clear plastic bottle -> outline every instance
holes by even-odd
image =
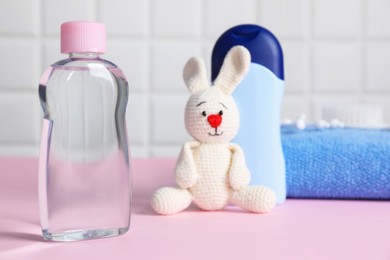
[[[45,239],[57,241],[71,241],[114,236],[125,233],[129,229],[130,219],[131,187],[130,180],[130,163],[125,118],[125,114],[128,97],[128,83],[120,69],[112,63],[99,57],[105,50],[105,26],[99,23],[89,22],[68,22],[61,25],[61,53],[70,54],[68,58],[57,62],[48,68],[41,77],[39,88],[39,95],[44,115],[42,133],[39,172],[39,195],[42,232]]]

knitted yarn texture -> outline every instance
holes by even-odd
[[[271,211],[275,205],[276,199],[274,192],[270,188],[263,186],[248,186],[250,179],[250,173],[245,162],[245,156],[242,150],[238,145],[230,143],[237,133],[239,128],[239,111],[231,94],[248,71],[251,57],[248,50],[242,46],[236,46],[231,49],[226,56],[221,70],[212,87],[208,84],[204,61],[198,58],[191,58],[184,67],[183,77],[187,87],[192,94],[187,103],[185,110],[185,125],[188,132],[195,140],[186,142],[183,146],[177,161],[175,169],[175,178],[179,188],[164,187],[156,191],[152,197],[151,206],[157,213],[165,215],[177,213],[185,209],[193,202],[200,208],[204,210],[221,210],[229,204],[234,204],[252,212],[263,213]]]

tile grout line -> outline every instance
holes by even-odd
[[[314,9],[315,9],[313,1],[307,1],[308,5],[305,5],[306,18],[307,24],[305,41],[306,51],[308,56],[307,59],[308,63],[307,66],[308,74],[307,72],[308,77],[305,81],[306,86],[304,92],[304,97],[306,101],[306,107],[309,113],[308,117],[310,121],[315,121],[315,115],[314,111],[315,109],[313,97],[314,79],[314,72],[313,68],[314,60],[314,50],[315,46],[314,33]]]
[[[147,65],[149,72],[149,76],[147,84],[148,85],[145,91],[145,95],[147,104],[147,115],[148,113],[147,128],[148,133],[147,137],[146,144],[145,143],[147,157],[153,157],[152,149],[153,147],[153,131],[152,133],[153,125],[153,113],[154,99],[152,95],[152,90],[154,87],[154,81],[152,75],[154,75],[153,62],[153,43],[152,41],[154,32],[153,23],[153,6],[152,0],[147,0],[147,7],[148,11],[147,13],[148,17],[147,22],[148,22],[147,27],[147,43],[148,49],[147,53],[148,65]]]
[[[44,70],[44,66],[43,62],[44,58],[43,43],[43,39],[42,34],[43,36],[44,12],[44,7],[43,0],[38,0],[37,2],[38,8],[37,6],[38,12],[37,18],[38,20],[38,54],[38,62],[37,60],[38,67],[37,76],[38,82],[34,86],[38,87],[38,83],[40,81],[40,77]],[[42,116],[43,118],[42,111],[40,106],[40,102],[37,102],[38,106],[36,109],[37,109],[37,124],[35,128],[36,130],[36,142],[37,152],[36,150],[37,155],[39,154],[39,150],[40,134],[42,130]],[[39,101],[38,91],[35,87],[34,90],[35,98]]]
[[[359,40],[359,44],[361,55],[361,63],[362,61],[361,70],[361,81],[359,90],[360,94],[359,102],[362,103],[366,103],[365,98],[367,91],[367,45],[365,41],[366,41],[367,37],[366,38],[367,32],[367,14],[366,10],[367,6],[367,2],[365,0],[361,0],[361,27]]]

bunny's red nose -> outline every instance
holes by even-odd
[[[218,114],[212,114],[207,117],[207,119],[211,127],[215,128],[219,127],[222,121],[222,116]]]

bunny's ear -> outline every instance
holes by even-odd
[[[196,93],[201,91],[209,87],[209,84],[206,75],[206,71],[204,61],[201,59],[196,57],[192,57],[186,64],[183,71],[183,78],[185,82],[186,86],[187,86],[191,93]]]
[[[245,47],[241,46],[236,46],[231,48],[224,59],[224,61],[219,73],[214,83],[214,85],[220,89],[227,94],[231,94],[235,88],[240,82],[244,77],[248,70],[251,61],[251,57],[249,51]]]

